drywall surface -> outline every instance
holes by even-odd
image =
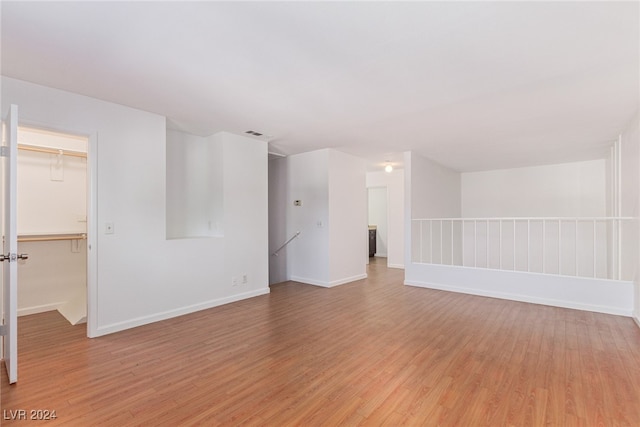
[[[368,258],[367,196],[366,191],[366,165],[363,159],[335,150],[329,150],[329,231],[330,235],[329,250],[329,267],[330,271],[329,286],[333,286],[365,278]]]
[[[329,150],[319,150],[290,156],[286,159],[287,165],[287,174],[286,178],[288,187],[287,214],[287,231],[286,236],[292,237],[298,230],[300,235],[287,246],[287,256],[291,280],[326,286],[330,282],[329,257],[330,244],[329,225]],[[298,201],[299,205],[294,204]]]
[[[606,212],[606,163],[604,159],[590,161],[480,172],[466,173],[461,174],[462,216],[469,218],[527,217],[585,217],[604,216]]]
[[[268,292],[267,155],[266,142],[225,133],[212,136],[223,144],[224,158],[224,238],[184,239],[166,240],[166,121],[162,116],[76,94],[2,77],[2,107],[17,103],[21,122],[35,124],[51,129],[86,135],[96,142],[96,152],[89,152],[95,161],[95,222],[89,224],[90,243],[89,258],[95,257],[96,266],[90,270],[88,332],[90,336],[101,335]],[[107,222],[114,225],[114,234],[104,234]],[[233,286],[233,278],[245,277],[247,282]]]

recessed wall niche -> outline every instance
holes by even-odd
[[[203,137],[168,129],[166,140],[166,235],[167,239],[203,238],[224,236],[223,159],[223,144],[220,139],[212,137]]]

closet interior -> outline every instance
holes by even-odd
[[[71,324],[86,323],[87,309],[87,157],[88,139],[85,137],[20,126],[18,130],[17,206],[18,250],[29,255],[28,261],[19,261],[18,272],[18,316],[53,310],[58,310]]]

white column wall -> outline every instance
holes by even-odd
[[[301,234],[289,244],[278,257],[286,257],[286,279],[319,286],[330,287],[366,277],[367,246],[365,165],[362,159],[331,149],[324,149],[311,152],[293,155],[281,160],[271,160],[271,186],[277,193],[271,195],[271,214],[286,217],[286,233],[282,233],[282,220],[275,217],[270,223],[280,231],[273,230],[271,246],[273,251],[299,230]],[[282,281],[283,269],[281,260],[271,259],[271,267],[275,269],[272,274],[272,280]],[[294,206],[294,200],[301,200],[301,206]],[[281,185],[284,179],[287,186]],[[284,203],[287,209],[281,208]]]
[[[334,150],[329,150],[329,229],[330,237],[329,250],[330,272],[329,287],[361,279],[366,278],[366,266],[368,259],[367,197],[366,190],[366,167],[363,159]]]
[[[298,230],[301,234],[287,246],[287,259],[289,264],[290,280],[298,281],[304,283],[326,286],[330,280],[329,241],[329,150],[324,149],[290,156],[286,159],[287,169],[288,198],[287,202],[287,231],[286,236],[293,236]],[[294,206],[294,200],[301,200],[302,206]]]
[[[638,117],[624,130],[621,139],[621,185],[620,192],[621,210],[620,215],[624,217],[633,217],[637,218],[640,214],[640,139],[638,127]],[[638,288],[640,259],[639,242],[639,225],[637,220],[624,223],[621,232],[621,256],[622,278],[629,280],[633,280]],[[640,296],[636,291],[636,305]]]
[[[640,216],[640,113],[638,113],[629,124],[622,134],[621,143],[622,162],[621,167],[621,215],[626,216],[636,217]],[[623,249],[623,265],[630,269],[625,273],[632,277],[634,289],[633,317],[640,328],[640,225],[637,219],[623,231],[622,241]]]

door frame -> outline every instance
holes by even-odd
[[[366,187],[367,193],[367,225],[369,225],[369,214],[370,190],[380,190],[384,189],[385,195],[385,204],[386,218],[385,227],[387,240],[387,244],[386,249],[387,249],[386,258],[386,263],[388,267],[389,260],[389,247],[388,243],[389,227],[389,215],[390,211],[389,200],[389,186],[386,184],[382,185],[374,185]],[[378,237],[375,238],[378,239]],[[369,263],[369,261],[366,262]]]
[[[75,129],[36,121],[20,116],[18,120],[18,127],[28,127],[59,133],[81,136],[87,138],[87,168],[86,172],[87,186],[87,204],[86,208],[87,222],[87,332],[87,337],[92,338],[97,336],[97,252],[98,248],[97,233],[97,155],[98,136],[97,132]]]

